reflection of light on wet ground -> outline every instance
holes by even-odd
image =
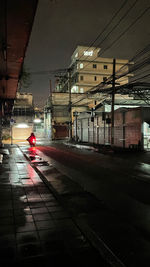
[[[29,151],[32,152],[36,153],[37,148],[35,147],[31,147],[30,146]]]
[[[35,171],[30,165],[29,163],[28,167],[28,171],[29,175],[30,176],[33,183],[36,184],[40,182],[42,182],[38,175]]]
[[[29,163],[25,163],[24,162],[20,163],[16,163],[11,170],[11,174],[9,176],[10,183],[13,185],[25,186],[36,184],[40,182],[41,180],[38,175],[35,171],[31,166]]]
[[[24,195],[20,197],[20,201],[25,203],[27,200],[27,199],[26,195]]]
[[[144,163],[139,163],[138,166],[139,164],[138,169],[141,170],[143,172],[148,173],[146,174],[150,174],[150,164]]]

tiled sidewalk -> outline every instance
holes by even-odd
[[[14,263],[19,266],[23,266],[27,265],[32,266],[58,266],[62,265],[69,266],[98,266],[102,267],[107,265],[82,234],[69,215],[65,211],[55,198],[53,194],[42,181],[38,175],[25,158],[20,150],[17,146],[6,145],[3,149],[0,149],[0,153],[4,155],[2,164],[0,164],[0,265],[10,266]]]

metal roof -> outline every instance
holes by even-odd
[[[38,1],[39,0],[29,0],[31,1],[23,0],[0,0],[0,23],[1,27],[0,32],[0,96],[1,100],[6,100],[10,99],[11,100],[15,98],[17,89],[18,82],[20,75],[27,46],[32,28],[34,18]]]

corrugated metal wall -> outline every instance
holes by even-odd
[[[115,113],[114,139],[114,145],[118,147],[124,147],[128,148],[131,144],[138,144],[139,140],[141,140],[141,122],[142,124],[141,113],[137,110],[128,110],[125,112],[120,112],[118,109]],[[103,120],[102,113],[100,113],[100,114],[94,117],[94,121],[92,121],[90,115],[87,119],[87,114],[85,118],[84,118],[82,113],[82,118],[78,117],[77,122],[77,134],[79,138],[80,141],[98,144],[111,144],[111,124],[107,124],[106,120]],[[74,133],[76,128],[76,127],[74,122]]]
[[[83,119],[82,122],[82,141],[84,142],[88,142],[88,119]]]

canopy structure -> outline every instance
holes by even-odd
[[[0,26],[1,24],[0,33],[0,92],[1,114],[5,116],[5,112],[11,112],[11,111],[16,94],[18,83],[20,76],[27,46],[29,41],[31,31],[37,6],[38,0],[5,0],[0,0]]]

